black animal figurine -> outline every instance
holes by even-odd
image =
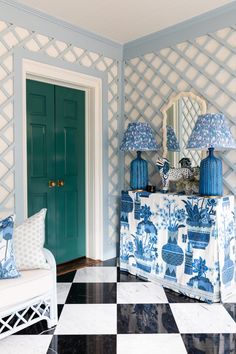
[[[178,162],[181,164],[181,168],[191,168],[191,160],[189,158],[185,157],[183,158]]]

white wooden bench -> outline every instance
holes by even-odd
[[[0,280],[0,339],[23,329],[33,324],[42,320],[46,320],[49,329],[57,324],[57,306],[56,283],[56,265],[54,257],[50,251],[44,248],[44,253],[47,261],[50,266],[50,269],[41,269],[21,271],[21,276],[18,278]]]

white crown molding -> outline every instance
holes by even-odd
[[[77,45],[82,48],[97,52],[110,57],[118,59],[122,59],[123,46],[116,42],[68,23],[53,16],[48,15],[40,11],[19,3],[13,0],[0,0],[0,19],[4,20],[40,33],[54,37]]]
[[[158,51],[184,41],[197,38],[197,37],[236,24],[236,3],[235,1],[231,3],[220,7],[214,10],[209,11],[203,14],[162,30],[129,42],[125,43],[123,49],[123,58],[128,60],[154,51]]]

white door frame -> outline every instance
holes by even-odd
[[[21,60],[21,88],[17,87],[22,91],[16,93],[22,95],[19,103],[19,107],[15,107],[18,116],[15,120],[15,142],[17,157],[15,160],[15,184],[16,196],[15,200],[16,218],[17,224],[21,223],[27,216],[28,209],[27,200],[27,146],[26,111],[26,79],[32,77],[40,81],[62,85],[80,89],[85,91],[86,103],[85,143],[86,157],[86,257],[103,260],[103,182],[102,159],[103,155],[102,126],[102,80],[101,78],[71,70],[64,69],[58,66],[50,65],[34,60],[23,58]],[[20,108],[19,114],[16,108]]]

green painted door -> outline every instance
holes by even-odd
[[[80,257],[85,256],[85,95],[84,91],[48,84],[27,79],[27,134],[28,174],[28,216],[32,215],[44,207],[48,208],[46,223],[46,239],[45,246],[51,250],[56,258],[58,264]]]

